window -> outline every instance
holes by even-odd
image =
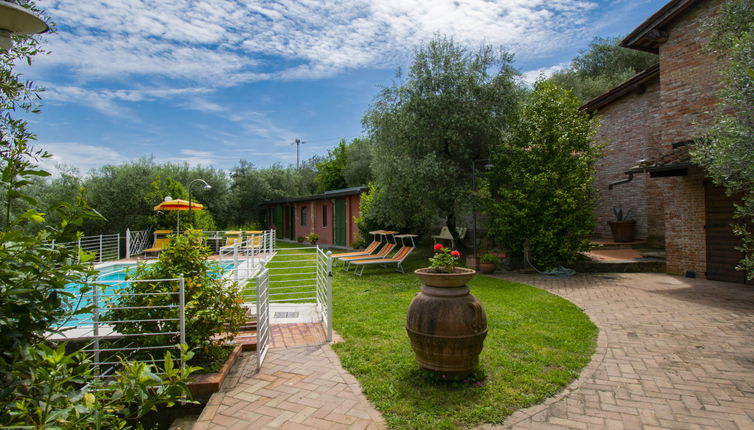
[[[306,207],[301,207],[301,211],[300,209],[301,214],[300,225],[303,226],[307,226],[306,221],[307,215],[306,217],[307,210],[306,212]]]
[[[328,222],[327,213],[327,207],[328,206],[324,205],[322,207],[322,225],[323,227],[327,227],[327,220]]]

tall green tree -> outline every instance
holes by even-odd
[[[548,79],[557,85],[570,90],[583,102],[600,95],[634,75],[658,63],[658,57],[653,54],[620,47],[621,37],[607,38],[595,37],[587,50],[581,50],[579,55],[573,59],[569,68],[557,72]]]
[[[316,164],[318,173],[315,180],[318,186],[318,191],[323,192],[329,190],[341,189],[346,187],[346,181],[344,176],[344,172],[347,161],[347,154],[348,148],[345,139],[341,139],[335,147],[329,150],[327,156],[321,161]]]
[[[417,50],[406,80],[382,90],[362,119],[374,147],[374,180],[379,191],[374,195],[366,218],[383,225],[391,225],[407,231],[424,232],[439,217],[443,219],[455,236],[459,216],[467,211],[473,198],[472,181],[472,162],[489,157],[489,147],[501,139],[508,127],[521,90],[514,81],[515,71],[511,65],[512,55],[486,45],[472,52],[446,37],[437,37]]]
[[[485,202],[486,210],[490,218],[488,235],[492,238],[503,243],[514,254],[521,255],[527,247],[535,265],[545,268],[552,268],[558,265],[572,263],[579,252],[587,249],[594,222],[592,212],[595,203],[591,188],[595,170],[594,163],[600,155],[600,148],[591,143],[596,126],[586,113],[579,110],[579,100],[567,90],[546,81],[539,82],[523,107],[510,135],[492,149],[492,160],[495,167],[485,188],[488,196]]]
[[[737,268],[746,272],[748,279],[754,279],[754,236],[751,227],[754,223],[754,4],[749,0],[727,0],[720,8],[718,13],[705,24],[711,35],[708,41],[708,48],[722,57],[729,59],[722,71],[724,86],[719,95],[720,100],[715,121],[707,137],[696,142],[692,150],[693,161],[706,169],[707,174],[716,184],[724,187],[728,194],[742,196],[741,202],[735,206],[735,216],[739,221],[733,226],[734,232],[742,238],[743,244],[741,248],[745,256]]]
[[[373,161],[372,148],[371,142],[367,139],[363,138],[355,138],[349,143],[346,154],[346,160],[345,167],[343,171],[343,176],[348,187],[361,186],[366,185],[373,180],[373,175],[371,165]]]

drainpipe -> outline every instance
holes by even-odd
[[[619,185],[630,182],[633,180],[634,173],[633,172],[629,172],[628,174],[627,172],[628,178],[626,179],[620,180],[609,184],[608,186],[608,190],[612,190],[613,186]]]

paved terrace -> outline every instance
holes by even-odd
[[[541,404],[516,412],[501,426],[483,426],[483,428],[588,429],[636,429],[640,428],[705,429],[754,429],[754,286],[675,277],[662,274],[606,274],[559,279],[520,275],[508,275],[503,278],[536,286],[568,299],[582,308],[600,329],[597,348],[591,362],[576,381],[563,392]]]
[[[561,279],[527,275],[507,275],[502,278],[537,286],[564,297],[581,307],[600,328],[597,351],[579,378],[563,392],[538,405],[516,412],[501,426],[482,426],[483,429],[513,428],[556,429],[636,429],[640,428],[703,429],[754,429],[754,287],[658,274],[607,274],[603,275],[581,275]],[[364,397],[357,381],[343,370],[337,357],[315,325],[280,325],[262,371],[254,374],[254,353],[247,353],[221,392],[213,396],[193,429],[340,429],[384,428],[384,421]]]

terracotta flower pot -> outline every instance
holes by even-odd
[[[478,364],[478,357],[482,349],[487,330],[486,314],[482,306],[470,292],[465,284],[476,274],[474,270],[461,268],[457,268],[455,273],[433,273],[421,268],[415,272],[424,285],[412,301],[408,310],[406,328],[418,364],[423,368],[441,373],[452,379],[462,378],[470,373]]]
[[[623,221],[614,221],[608,222],[615,242],[629,242],[634,241],[635,237],[636,225],[636,220],[625,220]]]
[[[472,279],[476,272],[475,270],[466,268],[456,267],[453,273],[442,273],[434,272],[429,268],[424,268],[416,269],[415,273],[423,284],[427,286],[438,287],[456,287],[463,286]]]
[[[496,264],[494,263],[480,263],[479,266],[480,271],[485,274],[493,274],[496,268]]]

